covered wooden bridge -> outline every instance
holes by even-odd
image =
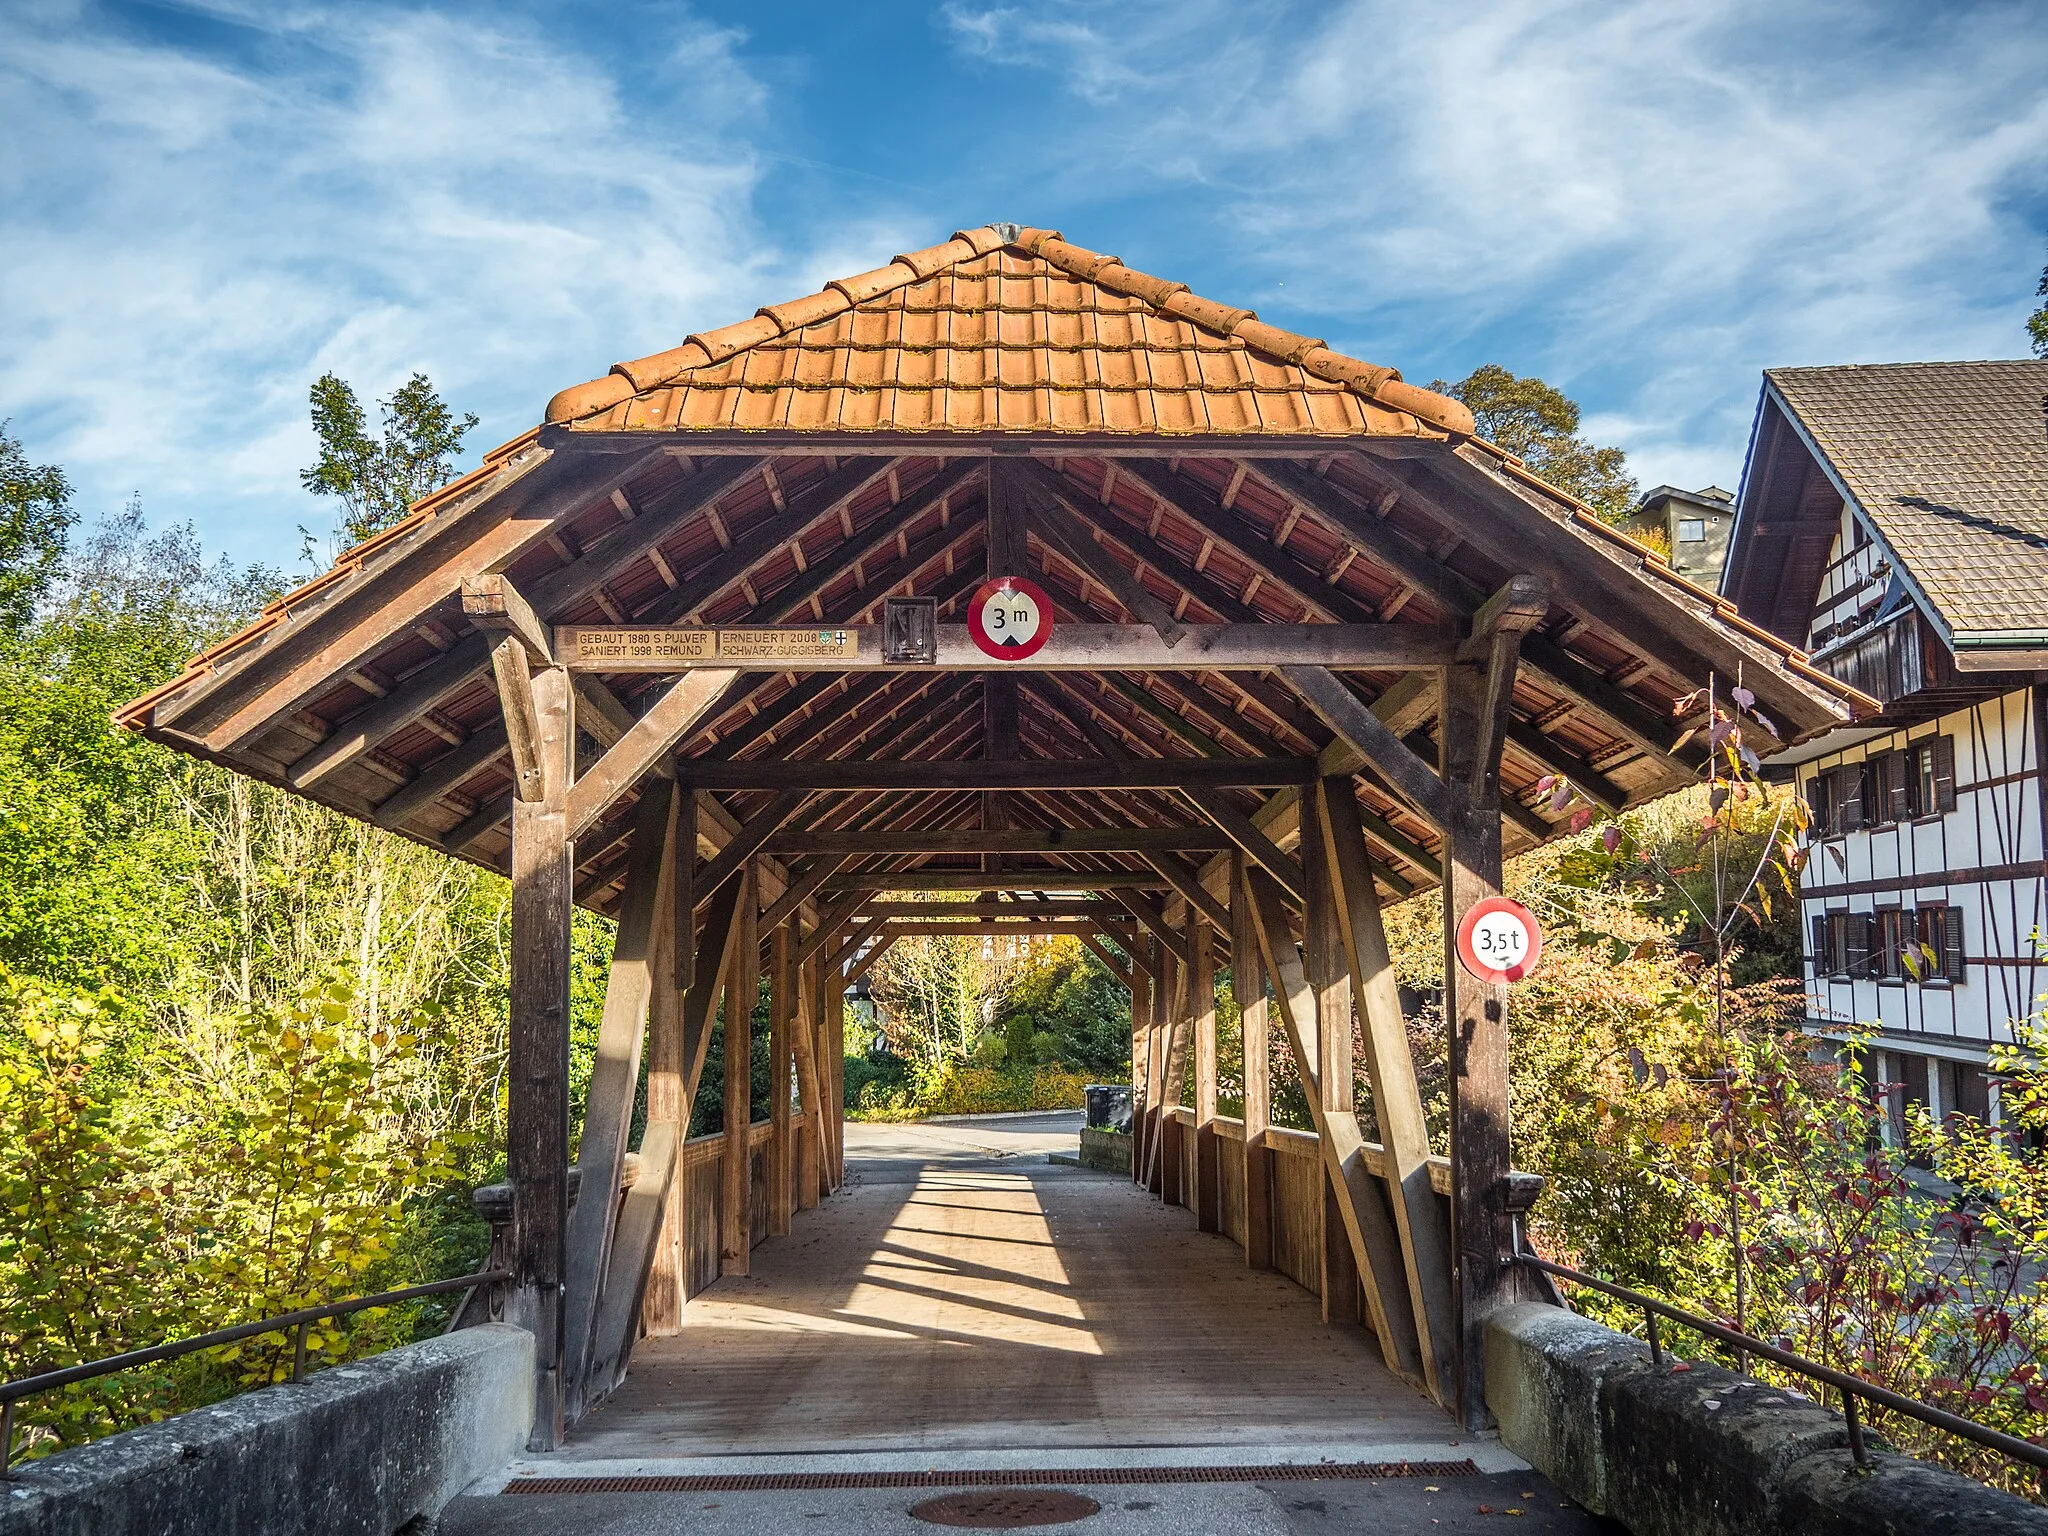
[[[1590,804],[1619,809],[1695,780],[1708,753],[1700,689],[1710,674],[1746,685],[1787,743],[1868,704],[1483,440],[1459,403],[1042,230],[983,226],[562,392],[545,420],[121,715],[140,732],[512,876],[511,1163],[516,1281],[505,1310],[538,1338],[542,1447],[616,1389],[639,1336],[677,1331],[686,1293],[747,1265],[756,1217],[774,1235],[841,1177],[841,999],[846,984],[902,933],[1076,934],[1132,989],[1139,1175],[1273,1263],[1271,1202],[1305,1175],[1325,1203],[1321,1288],[1339,1315],[1355,1293],[1387,1364],[1470,1423],[1480,1420],[1478,1327],[1518,1286],[1509,1262],[1508,993],[1447,962],[1453,1113],[1448,1161],[1432,1160],[1380,922],[1380,902],[1440,885],[1446,933],[1498,886],[1503,856],[1552,836],[1569,816],[1538,783],[1562,777]],[[751,1000],[764,970],[774,998],[772,1119],[749,1127],[745,1069],[728,1066],[728,1132],[715,1145],[682,1144],[722,995]],[[580,1188],[624,1198],[569,1198],[569,914],[577,903],[617,918],[618,938],[578,1157]],[[993,578],[1025,578],[1053,611],[1042,649],[986,653],[972,639],[977,593]],[[1213,977],[1224,964],[1244,1001],[1247,1107],[1242,1124],[1217,1119]],[[1263,1040],[1283,1031],[1315,1110],[1313,1139],[1268,1128]],[[1352,1094],[1355,1013],[1379,1141],[1367,1141]],[[648,1119],[639,1147],[626,1145],[644,1056]]]

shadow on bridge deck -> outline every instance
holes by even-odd
[[[1437,1456],[1458,1433],[1447,1416],[1384,1368],[1371,1338],[1354,1324],[1324,1325],[1315,1297],[1278,1274],[1252,1271],[1228,1239],[1198,1233],[1187,1210],[1163,1206],[1122,1178],[1046,1163],[1046,1150],[1073,1147],[1079,1114],[896,1126],[847,1125],[848,1188],[797,1219],[793,1235],[757,1246],[750,1277],[726,1277],[688,1304],[683,1333],[639,1345],[628,1382],[547,1464],[717,1456],[1173,1447],[1388,1447],[1391,1455]]]

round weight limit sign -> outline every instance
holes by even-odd
[[[1024,577],[1000,577],[985,582],[976,592],[969,607],[968,626],[973,643],[986,655],[1002,661],[1019,661],[1034,655],[1047,643],[1053,628],[1053,604],[1043,589]]]
[[[1542,933],[1534,914],[1520,903],[1503,897],[1489,897],[1471,906],[1460,925],[1457,940],[1458,955],[1464,968],[1478,979],[1496,985],[1517,982],[1534,972],[1542,950]]]

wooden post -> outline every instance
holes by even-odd
[[[1304,834],[1299,853],[1305,888],[1303,947],[1303,970],[1314,995],[1316,1014],[1316,1083],[1309,1091],[1319,1092],[1324,1112],[1355,1117],[1356,1109],[1352,1054],[1352,998],[1326,856],[1319,839]],[[1321,1307],[1324,1321],[1360,1321],[1360,1272],[1331,1180],[1324,1180]]]
[[[513,799],[508,1144],[508,1170],[514,1189],[513,1231],[514,1277],[508,1317],[535,1338],[536,1402],[530,1449],[551,1451],[562,1443],[564,1425],[562,1387],[562,1295],[567,1217],[570,930],[573,901],[573,847],[565,832],[573,743],[568,673],[561,668],[543,668],[529,680],[535,757],[541,781],[539,797]]]
[[[1375,1117],[1385,1155],[1391,1207],[1403,1251],[1414,1314],[1422,1321],[1422,1361],[1427,1390],[1447,1407],[1451,1401],[1456,1345],[1447,1208],[1430,1183],[1429,1138],[1372,871],[1351,778],[1325,778],[1316,789],[1318,819],[1328,855],[1371,1085]]]
[[[1199,1231],[1220,1231],[1219,1155],[1222,1147],[1214,1125],[1218,1114],[1217,1055],[1217,1017],[1213,957],[1209,937],[1200,913],[1190,903],[1187,921],[1188,942],[1192,961],[1191,1002],[1193,1013],[1195,1144],[1195,1186],[1192,1201]]]
[[[1134,1182],[1143,1182],[1146,1150],[1149,1137],[1151,1100],[1151,1014],[1157,986],[1156,973],[1141,964],[1135,964],[1132,991],[1132,1110],[1131,1125],[1132,1147],[1131,1177]],[[1141,935],[1133,944],[1141,946],[1151,941]],[[1133,962],[1139,962],[1138,948],[1133,947]]]
[[[1265,972],[1245,886],[1245,855],[1235,851],[1231,858],[1232,965],[1234,994],[1240,1011],[1245,1097],[1243,1139],[1246,1261],[1249,1268],[1272,1268],[1271,1150],[1264,1142],[1270,1122],[1270,1044]]]
[[[1456,932],[1470,906],[1500,891],[1502,860],[1497,764],[1477,760],[1489,679],[1477,666],[1447,667],[1440,721],[1440,773],[1452,795],[1444,848],[1443,917],[1449,1061],[1452,1252],[1456,1263],[1459,1351],[1455,1399],[1458,1416],[1471,1429],[1489,1422],[1484,1400],[1484,1329],[1488,1315],[1516,1300],[1515,1276],[1511,1267],[1512,1223],[1506,1204],[1510,1154],[1507,988],[1486,984],[1466,971],[1456,956]]]
[[[771,1029],[770,1133],[768,1163],[771,1235],[782,1236],[790,1233],[793,1213],[795,1157],[791,1121],[791,1102],[793,1050],[794,975],[790,937],[787,924],[778,924],[770,938]]]
[[[659,1126],[671,1126],[679,1160],[682,1140],[687,1136],[682,1026],[683,987],[675,983],[675,976],[694,973],[694,956],[686,961],[679,952],[695,950],[693,912],[678,901],[671,906],[668,953],[673,956],[670,976],[658,979],[649,1007],[648,1046],[648,1136]],[[669,1336],[680,1331],[684,1298],[683,1236],[685,1231],[684,1180],[679,1175],[670,1180],[641,1307],[641,1329],[647,1336]],[[677,864],[676,883],[684,884],[683,868],[695,862],[694,795],[681,795],[677,830],[671,852]]]
[[[722,1170],[721,1275],[747,1275],[751,1245],[751,1013],[758,994],[760,958],[756,922],[758,899],[754,865],[751,860],[738,878],[744,882],[739,915],[740,933],[725,994],[724,1041],[724,1138]]]
[[[844,1162],[845,1026],[844,1006],[845,980],[842,968],[828,966],[824,986],[828,1073],[825,1086],[827,1119],[832,1128],[833,1188],[843,1187],[845,1176]]]
[[[792,914],[789,920],[790,978],[794,1008],[790,1031],[795,1060],[798,1091],[805,1115],[804,1134],[798,1138],[797,1163],[798,1201],[804,1209],[815,1208],[823,1192],[824,1140],[827,1132],[817,1049],[817,1021],[819,1010],[817,958],[800,964],[795,961],[799,918]]]
[[[649,1005],[656,982],[656,950],[667,956],[661,933],[666,925],[673,807],[673,783],[655,778],[642,785],[624,891],[619,905],[614,949],[577,1154],[579,1172],[593,1198],[579,1198],[570,1214],[566,1252],[562,1380],[565,1421],[573,1423],[611,1386],[591,1373],[592,1341],[602,1288],[609,1272],[623,1159],[632,1119]]]

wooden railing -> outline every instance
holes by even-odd
[[[1264,1200],[1247,1197],[1247,1168],[1261,1165],[1242,1156],[1246,1132],[1242,1119],[1219,1116],[1207,1124],[1217,1141],[1233,1150],[1217,1159],[1215,1229],[1318,1296],[1324,1293],[1329,1264],[1325,1223],[1327,1215],[1319,1141],[1314,1132],[1269,1126],[1257,1144],[1272,1155],[1264,1160]],[[1170,1171],[1177,1176],[1160,1180],[1165,1202],[1196,1209],[1201,1150],[1196,1112],[1190,1106],[1166,1105],[1162,1116],[1183,1129],[1177,1137],[1178,1168]],[[1449,1159],[1434,1156],[1428,1160],[1431,1185],[1437,1194],[1447,1199],[1451,1189]],[[1386,1178],[1386,1155],[1380,1144],[1365,1143],[1365,1165],[1376,1177]],[[1334,1310],[1339,1315],[1357,1317],[1363,1315],[1355,1298],[1345,1297]],[[1254,1233],[1252,1223],[1263,1218],[1264,1230]]]

